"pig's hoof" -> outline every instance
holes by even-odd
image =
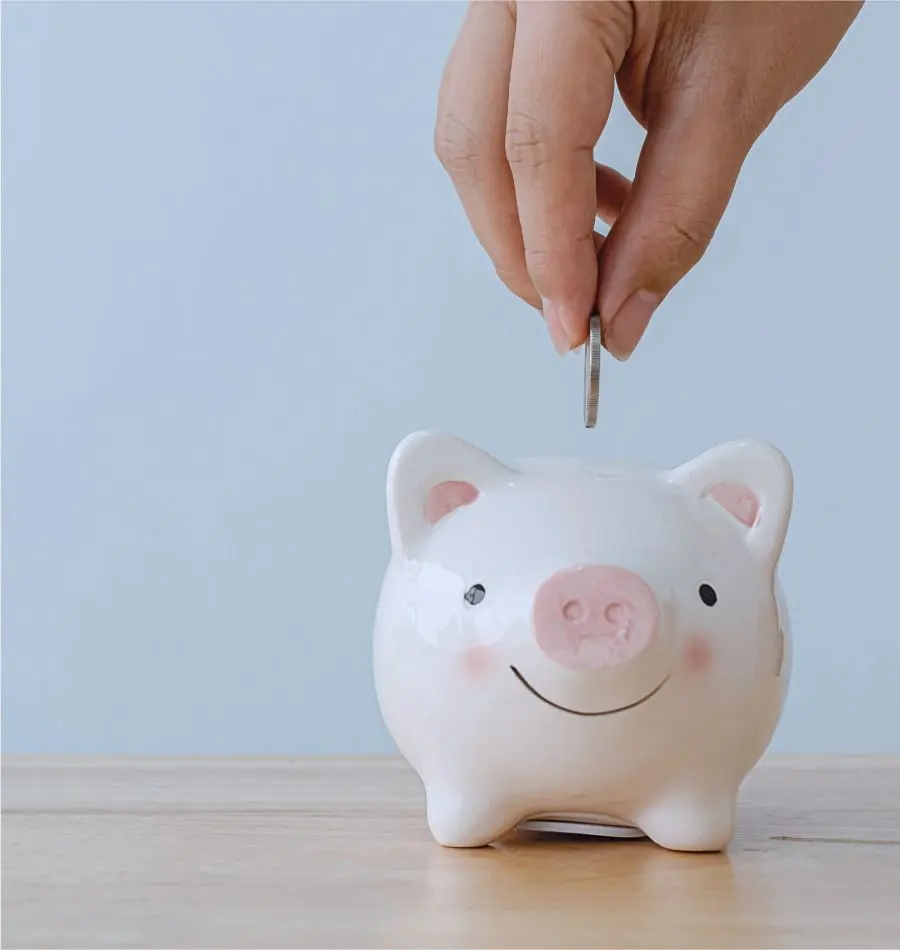
[[[735,825],[735,799],[724,797],[697,798],[689,797],[680,797],[660,800],[640,817],[639,825],[646,835],[658,845],[669,850],[691,852],[715,852],[724,850],[733,837]]]
[[[515,823],[504,809],[495,807],[473,795],[465,795],[430,789],[427,793],[427,823],[434,839],[442,846],[457,848],[475,848],[487,845],[506,834]]]

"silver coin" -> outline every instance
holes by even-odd
[[[630,839],[647,837],[641,830],[630,826],[603,824],[591,821],[576,821],[565,819],[531,819],[517,825],[520,830],[599,837],[604,838],[621,838]]]
[[[598,413],[601,348],[601,329],[600,318],[598,314],[592,314],[590,318],[588,338],[584,346],[585,355],[584,370],[584,417],[585,427],[592,428],[596,426]]]

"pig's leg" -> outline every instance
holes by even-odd
[[[491,843],[510,831],[518,820],[507,803],[498,804],[487,795],[480,793],[477,785],[463,791],[443,784],[426,786],[427,820],[430,831],[437,842],[446,847],[469,848],[480,847]]]
[[[733,836],[735,825],[736,793],[725,787],[715,791],[692,789],[673,790],[645,809],[636,822],[648,837],[662,847],[677,851],[703,852],[724,850]]]

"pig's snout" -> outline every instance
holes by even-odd
[[[636,573],[617,567],[597,565],[566,569],[550,577],[539,589],[535,598],[533,618],[537,643],[547,656],[564,667],[575,670],[597,670],[613,667],[635,658],[648,648],[657,632],[659,612],[652,590]]]

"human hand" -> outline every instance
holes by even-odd
[[[543,313],[553,343],[561,353],[584,343],[590,311],[599,309],[607,349],[621,360],[632,354],[657,306],[703,255],[723,214],[748,151],[779,110],[803,88],[827,62],[862,7],[862,2],[674,2],[599,0],[576,2],[490,0],[472,3],[447,63],[440,92],[435,150],[454,183],[473,230],[508,288]],[[594,164],[593,151],[608,119],[616,82],[627,108],[647,132],[632,183],[611,168]],[[593,231],[598,216],[611,227],[606,239]]]

